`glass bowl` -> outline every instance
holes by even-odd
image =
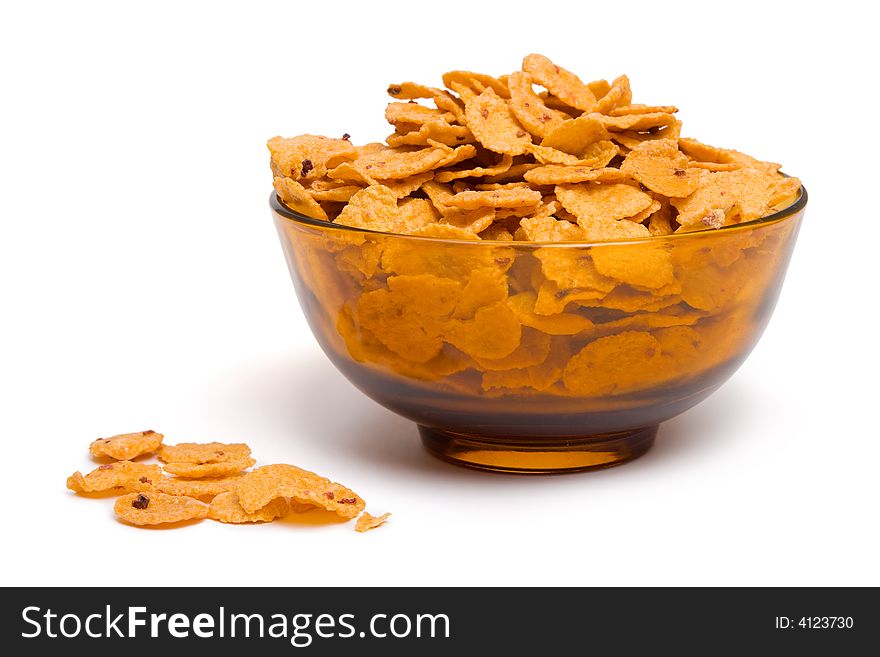
[[[392,411],[417,423],[425,447],[434,455],[457,464],[494,471],[540,473],[586,470],[619,464],[643,454],[653,443],[659,424],[698,404],[730,377],[755,346],[774,309],[807,202],[803,187],[795,204],[762,219],[719,229],[643,239],[595,243],[548,243],[450,240],[366,231],[308,218],[290,210],[272,193],[271,208],[299,301],[319,345],[338,369],[365,394]]]

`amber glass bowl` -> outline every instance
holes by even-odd
[[[720,386],[740,366],[758,340],[774,309],[808,198],[803,188],[795,204],[763,219],[720,229],[646,239],[596,243],[546,243],[449,240],[365,231],[307,218],[284,207],[273,193],[270,204],[299,301],[318,342],[337,368],[361,391],[390,410],[416,422],[426,449],[445,460],[473,467],[504,472],[543,473],[583,470],[619,464],[643,454],[653,443],[659,424],[697,404]]]

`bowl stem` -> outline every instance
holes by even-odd
[[[529,474],[552,474],[585,471],[615,466],[632,460],[647,452],[653,443],[658,429],[658,425],[623,432],[559,438],[536,437],[532,439],[473,435],[442,430],[419,425],[419,431],[425,448],[433,455],[454,464],[477,469],[508,473]]]

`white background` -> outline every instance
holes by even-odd
[[[875,25],[865,3],[606,3],[543,2],[535,3],[222,3],[5,3],[0,16],[2,83],[0,165],[0,277],[2,288],[0,387],[4,461],[0,563],[2,584],[529,585],[602,584],[879,585],[877,377],[878,150]],[[422,452],[414,426],[368,401],[341,377],[318,350],[298,307],[266,204],[271,184],[265,140],[276,134],[351,134],[357,143],[382,139],[390,131],[383,118],[387,84],[410,79],[439,86],[441,73],[458,67],[498,74],[513,71],[528,52],[542,52],[588,79],[629,73],[637,102],[677,104],[685,134],[782,163],[810,189],[807,217],[774,319],[748,363],[708,401],[664,425],[654,451],[626,467],[588,474],[533,479],[484,474],[445,465]],[[114,520],[111,501],[79,499],[63,487],[70,471],[92,468],[85,448],[94,437],[149,427],[165,432],[168,440],[246,440],[262,463],[292,462],[349,484],[367,499],[370,511],[394,513],[389,525],[364,535],[308,516],[265,526],[229,526],[208,522],[170,531],[134,529]]]

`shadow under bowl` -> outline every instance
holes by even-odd
[[[654,441],[658,425],[699,403],[726,381],[748,356],[767,324],[775,306],[807,202],[804,188],[793,205],[763,219],[717,229],[645,239],[595,243],[547,243],[449,240],[365,231],[309,218],[288,210],[273,193],[270,204],[299,301],[318,343],[337,368],[363,393],[392,411],[417,423],[425,447],[434,455],[460,465],[503,472],[550,473],[587,470],[621,464],[646,452]]]

